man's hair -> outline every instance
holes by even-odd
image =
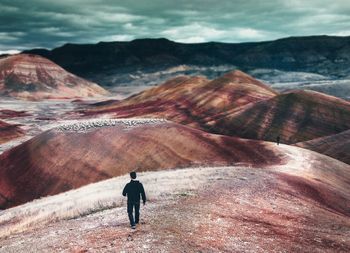
[[[130,173],[130,177],[133,179],[136,179],[136,172],[134,171]]]

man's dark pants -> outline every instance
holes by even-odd
[[[140,202],[129,202],[128,200],[127,206],[127,210],[130,222],[131,227],[132,226],[139,223],[139,218]],[[133,209],[135,209],[135,218],[134,220],[133,213]]]

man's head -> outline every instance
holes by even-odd
[[[130,177],[133,179],[136,179],[136,172],[134,171],[130,173]]]

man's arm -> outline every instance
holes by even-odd
[[[126,196],[127,192],[127,190],[128,184],[126,184],[123,190],[123,191],[122,195],[125,196]]]
[[[140,185],[140,191],[144,205],[146,202],[146,196],[143,185],[142,184],[141,182]]]

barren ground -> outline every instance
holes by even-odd
[[[280,147],[292,158],[289,163],[267,169],[240,167],[195,168],[170,171],[140,173],[139,178],[144,184],[150,201],[141,210],[141,224],[134,231],[129,228],[125,205],[126,201],[119,195],[123,186],[128,180],[127,176],[114,178],[65,193],[42,199],[0,213],[0,252],[228,252],[350,252],[350,232],[349,205],[350,194],[347,179],[349,168],[345,163],[343,175],[337,175],[341,169],[334,167],[335,174],[328,170],[333,160],[327,157],[323,162],[306,163],[315,153],[284,145]],[[325,197],[333,191],[344,197],[344,210],[340,209]],[[320,183],[319,188],[310,189],[299,183],[311,178]],[[11,232],[15,227],[9,223],[14,217],[18,217],[18,224],[24,225]],[[89,209],[83,205],[93,207],[98,202],[101,208]],[[35,223],[25,225],[26,217]],[[320,191],[324,185],[328,187],[326,193]],[[49,216],[38,214],[44,213],[51,209]],[[74,214],[72,210],[81,208],[79,212]],[[299,184],[295,184],[290,178],[296,179]],[[108,206],[107,202],[112,201],[114,197],[114,203]],[[56,220],[48,223],[50,216]],[[335,179],[338,184],[334,186]]]
[[[5,121],[12,124],[19,124],[25,131],[25,136],[17,138],[5,143],[0,144],[0,154],[7,150],[20,144],[47,130],[64,123],[68,120],[77,119],[78,116],[70,113],[79,107],[79,103],[74,103],[73,100],[61,100],[30,101],[7,98],[1,98],[0,105],[0,111],[10,111],[14,112],[7,117],[1,117]],[[133,91],[133,87],[129,87],[129,94],[126,90],[123,94],[97,99],[85,99],[80,102],[84,103],[93,103],[108,99],[122,99],[124,98]],[[16,117],[16,111],[18,115]]]

